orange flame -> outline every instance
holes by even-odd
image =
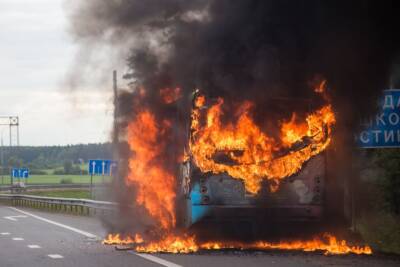
[[[200,96],[196,97],[195,102],[195,107],[198,108],[203,107],[205,103],[206,100],[204,96],[202,95],[198,95]]]
[[[298,250],[307,252],[318,251],[324,251],[326,255],[343,254],[347,254],[351,253],[356,254],[372,254],[372,249],[368,246],[349,246],[345,240],[340,241],[334,236],[328,233],[324,233],[322,238],[318,237],[314,237],[313,239],[304,241],[299,240],[293,241],[274,243],[267,242],[263,241],[258,241],[250,244],[232,243],[234,244],[214,242],[216,243],[206,243],[201,245],[201,248],[206,249],[213,249],[240,248],[245,249],[268,250]]]
[[[164,120],[162,125],[158,125],[153,114],[146,110],[137,115],[135,120],[130,123],[128,127],[128,141],[130,148],[134,153],[129,162],[129,167],[130,171],[126,179],[127,184],[135,184],[137,191],[136,203],[145,207],[151,216],[157,220],[163,229],[169,229],[175,225],[175,218],[174,203],[176,194],[175,191],[175,180],[174,176],[164,169],[160,161],[161,154],[165,147],[165,136],[166,130],[170,128],[170,122]]]
[[[202,105],[195,105],[192,114],[192,138],[190,144],[190,148],[194,161],[202,172],[227,173],[233,178],[242,179],[248,192],[256,193],[260,190],[262,178],[274,181],[271,191],[276,191],[279,180],[294,174],[300,170],[303,164],[312,157],[322,152],[329,144],[331,140],[331,128],[335,121],[335,116],[330,105],[325,106],[315,112],[308,115],[304,122],[299,124],[295,123],[295,114],[289,123],[284,123],[281,128],[281,143],[275,140],[264,133],[254,122],[249,114],[250,104],[246,104],[242,106],[243,111],[235,124],[230,122],[224,126],[221,122],[223,99],[219,98],[217,103],[209,108],[204,118],[200,109],[205,101],[201,101]],[[276,149],[286,146],[290,146],[301,141],[303,145],[302,149],[294,150],[282,156],[275,156]],[[213,158],[217,152],[223,152],[237,164],[229,165],[216,162]],[[244,152],[239,155],[232,154],[234,150]],[[202,118],[205,121],[202,125]]]
[[[326,91],[326,86],[327,82],[326,80],[322,80],[314,89],[314,92],[319,93],[325,93]]]
[[[182,98],[181,92],[181,88],[178,87],[174,89],[170,88],[165,88],[160,90],[160,95],[163,100],[164,103],[166,104],[170,104],[176,102],[181,96]]]
[[[275,181],[270,191],[277,191],[279,184],[279,180],[296,173],[308,159],[326,149],[331,140],[331,129],[335,122],[335,116],[331,106],[327,105],[307,115],[303,121],[294,113],[290,121],[281,123],[279,140],[270,137],[257,126],[250,115],[251,103],[247,102],[240,107],[238,120],[234,123],[223,124],[221,120],[223,99],[219,99],[216,104],[206,107],[206,99],[202,94],[194,98],[194,106],[191,116],[191,138],[189,144],[190,151],[184,151],[184,159],[192,158],[201,171],[219,173],[225,172],[234,178],[243,180],[248,192],[255,193],[259,192],[262,179]],[[144,109],[136,115],[135,119],[127,126],[128,143],[133,154],[129,161],[129,173],[126,178],[127,185],[134,184],[137,190],[135,202],[144,207],[159,224],[160,228],[167,234],[158,241],[145,241],[141,235],[126,236],[109,234],[102,244],[109,245],[132,245],[136,251],[151,253],[161,252],[176,253],[191,253],[201,250],[216,250],[229,248],[267,250],[272,249],[314,251],[323,251],[327,254],[373,254],[370,246],[349,246],[345,240],[339,240],[332,235],[328,234],[305,241],[300,240],[275,243],[260,241],[251,243],[233,242],[198,242],[194,236],[171,234],[176,221],[174,204],[176,196],[174,175],[164,168],[162,162],[163,152],[166,148],[166,136],[172,125],[167,119],[159,123],[149,110]],[[172,89],[167,88],[159,91],[164,104],[174,103],[180,96],[180,88]],[[216,162],[213,157],[220,150],[236,163],[228,165]],[[283,149],[290,151],[282,155],[276,155]],[[233,153],[238,150],[242,153]]]
[[[131,236],[121,237],[121,235],[119,234],[108,234],[106,239],[103,240],[102,244],[109,245],[113,245],[117,244],[122,245],[136,244],[140,244],[144,242],[143,238],[138,234],[134,234],[136,235],[132,238]]]
[[[307,135],[308,131],[308,127],[307,123],[304,122],[300,123],[296,123],[296,113],[293,113],[291,120],[288,122],[284,122],[281,127],[281,135],[282,141],[285,146],[289,147],[293,144],[302,140],[303,137]]]
[[[368,246],[349,246],[345,240],[339,240],[334,236],[326,232],[322,237],[314,237],[313,239],[304,241],[300,240],[273,243],[264,241],[257,241],[252,243],[232,242],[214,242],[198,243],[194,237],[181,237],[173,235],[169,235],[163,239],[157,242],[152,242],[145,244],[139,237],[139,242],[137,242],[137,237],[133,238],[127,237],[121,239],[119,235],[109,235],[103,242],[103,244],[112,245],[132,245],[135,250],[139,252],[154,253],[160,252],[175,253],[192,253],[201,250],[239,249],[268,250],[296,250],[308,252],[315,251],[323,251],[326,255],[343,254],[347,254],[351,253],[356,254],[372,254],[372,249]]]

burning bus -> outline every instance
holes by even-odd
[[[210,221],[232,220],[283,221],[320,221],[324,213],[326,166],[325,150],[331,141],[331,129],[336,120],[330,103],[315,111],[310,111],[301,122],[294,112],[290,121],[281,123],[279,137],[267,136],[253,120],[251,115],[252,103],[244,102],[236,109],[240,112],[231,116],[236,118],[236,123],[225,123],[222,118],[224,101],[222,98],[210,99],[196,89],[191,105],[191,115],[187,123],[187,138],[184,159],[180,166],[179,177],[179,192],[177,198],[177,223],[185,227],[189,227],[199,222]]]
[[[284,221],[299,221],[308,222],[321,220],[324,212],[324,193],[326,186],[326,160],[325,151],[331,141],[332,128],[336,121],[334,113],[329,101],[324,101],[304,114],[296,108],[289,121],[280,121],[277,136],[261,127],[252,112],[253,104],[247,101],[240,101],[236,107],[224,109],[224,98],[211,98],[197,89],[192,96],[189,116],[187,112],[178,112],[179,127],[172,127],[171,120],[158,118],[143,105],[146,94],[144,90],[138,90],[135,105],[138,109],[134,119],[127,126],[127,138],[129,147],[135,153],[130,155],[128,163],[129,171],[125,177],[125,184],[135,188],[134,201],[136,207],[120,205],[135,213],[124,213],[136,221],[125,228],[118,225],[113,226],[119,233],[109,233],[103,244],[123,246],[119,249],[133,249],[139,252],[148,252],[190,253],[202,250],[210,250],[226,248],[255,249],[291,249],[307,251],[321,250],[328,254],[372,254],[372,249],[367,246],[349,246],[345,240],[340,240],[330,233],[323,233],[306,240],[299,239],[274,242],[259,240],[250,241],[217,239],[206,232],[190,231],[204,221],[206,226],[211,221],[256,222],[277,220]],[[181,136],[183,124],[181,118],[186,118],[186,135],[183,158],[179,157],[180,164],[179,175],[175,175],[177,158],[171,156],[177,143],[172,132]],[[162,103],[172,106],[176,104],[181,106],[184,99],[179,88],[172,89],[166,88],[159,91]],[[223,113],[230,110],[236,111],[225,119]],[[286,102],[282,107],[291,114]],[[273,104],[271,110],[279,110]],[[320,94],[324,91],[314,90]],[[277,117],[283,117],[281,112]],[[178,104],[177,99],[183,100]]]

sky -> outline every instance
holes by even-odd
[[[67,73],[75,63],[74,59],[78,49],[68,32],[68,22],[66,13],[63,8],[63,0],[0,0],[0,116],[19,116],[20,124],[20,145],[38,146],[45,145],[60,145],[103,142],[109,141],[113,114],[112,99],[112,80],[110,71],[110,79],[100,85],[89,87],[84,90],[71,90],[66,84]],[[8,144],[8,128],[0,125],[0,137]]]

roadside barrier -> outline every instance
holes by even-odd
[[[53,189],[90,189],[91,185],[90,183],[86,184],[30,184],[26,185],[26,190],[34,190]],[[6,186],[0,186],[0,191],[9,191],[13,188],[12,187],[8,185]],[[94,184],[93,186],[97,188],[100,187],[105,187],[110,185],[108,184]]]
[[[65,212],[86,215],[103,215],[116,212],[117,211],[118,203],[112,202],[84,199],[64,198],[60,198],[37,196],[17,194],[0,194],[0,202],[4,203],[8,205],[17,206],[23,206],[32,208],[45,209],[52,211],[61,212]]]

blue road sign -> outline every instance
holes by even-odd
[[[378,114],[371,119],[363,123],[364,130],[356,137],[358,143],[361,148],[373,148],[396,147],[400,147],[400,89],[393,89],[389,90],[385,90],[383,97],[379,102],[380,109]]]
[[[27,168],[12,168],[12,173],[11,173],[13,178],[29,178],[29,169]]]
[[[111,176],[115,174],[117,170],[117,163],[116,161],[108,160],[103,160],[99,159],[97,160],[89,160],[89,164],[88,166],[90,175],[94,175]]]

